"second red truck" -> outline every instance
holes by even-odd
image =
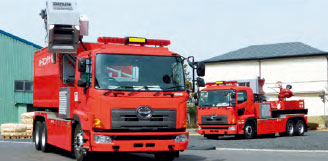
[[[290,136],[295,135],[303,135],[307,130],[307,109],[304,108],[304,100],[285,100],[293,96],[290,85],[287,85],[286,89],[279,87],[278,101],[267,101],[262,88],[264,84],[264,79],[257,78],[251,81],[245,82],[230,81],[226,82],[222,81],[210,83],[206,83],[206,87],[200,91],[198,110],[198,133],[210,139],[216,138],[222,135],[235,135],[238,137],[253,138],[257,135],[267,134],[273,136],[277,133]]]

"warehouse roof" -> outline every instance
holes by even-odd
[[[28,45],[30,45],[36,48],[41,49],[42,47],[36,44],[21,38],[11,34],[2,30],[0,30],[0,34],[1,34],[5,35],[14,39],[22,42]]]
[[[204,60],[203,62],[207,63],[216,62],[239,61],[244,60],[251,60],[272,59],[281,58],[294,57],[315,56],[324,55],[328,55],[328,53],[324,51],[319,50],[303,43],[299,42],[290,42],[288,43],[267,44],[265,45],[253,45],[233,51],[229,52],[225,54],[221,55],[208,59]]]

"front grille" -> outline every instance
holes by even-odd
[[[176,110],[174,109],[153,109],[153,114],[151,118],[147,120],[138,119],[136,109],[112,109],[111,112],[111,125],[112,129],[120,129],[141,130],[149,130],[170,129],[175,129],[176,127]]]
[[[227,115],[204,115],[202,116],[201,117],[202,121],[202,125],[214,125],[227,124]]]
[[[228,129],[230,127],[202,127],[202,129]]]
[[[162,135],[160,136],[111,136],[111,139],[114,140],[172,140],[176,138],[176,135]]]

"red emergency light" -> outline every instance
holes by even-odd
[[[121,44],[135,44],[146,45],[150,45],[161,46],[161,47],[170,45],[170,40],[166,40],[150,39],[143,38],[131,37],[122,38],[116,37],[98,37],[98,43],[102,43],[106,44],[110,43]]]

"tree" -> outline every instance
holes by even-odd
[[[192,79],[190,75],[190,71],[189,73],[187,70],[188,65],[186,64],[183,65],[186,81],[185,79],[186,88],[191,91],[192,89],[192,81],[191,83]]]

